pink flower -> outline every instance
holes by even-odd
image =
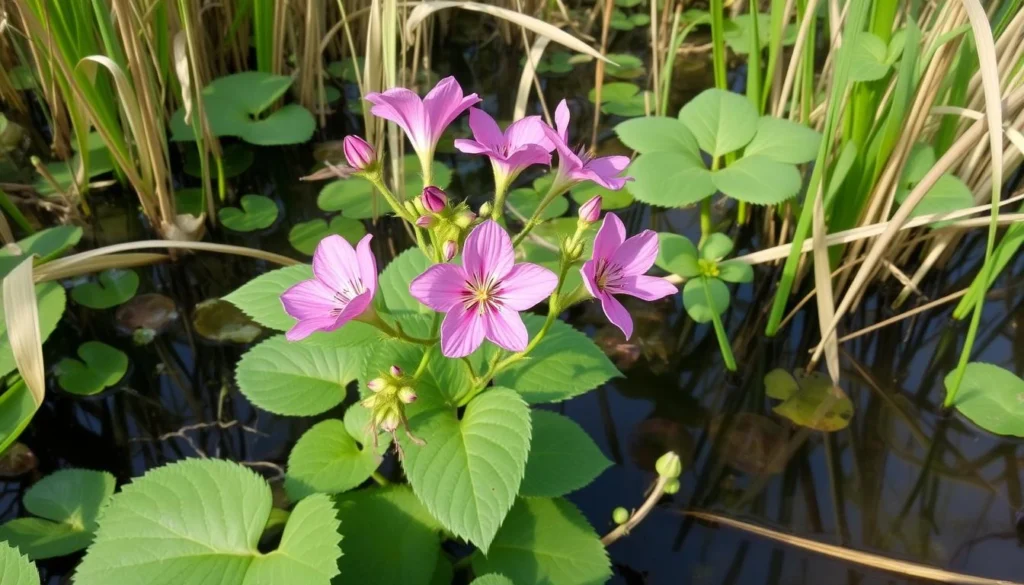
[[[575,153],[568,143],[568,129],[570,114],[566,101],[563,99],[556,108],[555,116],[556,130],[545,126],[548,137],[559,154],[559,166],[554,184],[567,189],[578,183],[589,180],[611,190],[620,190],[631,177],[619,177],[620,173],[628,166],[630,159],[625,156],[613,156],[592,158],[586,150],[581,148]]]
[[[364,170],[370,165],[376,161],[376,153],[372,146],[360,137],[353,135],[349,135],[344,138],[343,143],[343,151],[348,163],[353,169],[360,170]]]
[[[488,220],[476,227],[465,240],[462,256],[463,266],[452,264],[435,264],[411,282],[410,289],[411,295],[435,311],[447,313],[441,327],[441,348],[444,355],[451,358],[465,357],[475,351],[486,338],[504,349],[515,352],[524,351],[528,341],[527,330],[518,312],[529,309],[550,295],[557,285],[557,277],[552,271],[531,263],[516,263],[510,237],[495,221]]]
[[[632,320],[626,309],[613,295],[624,293],[650,302],[679,292],[676,287],[661,278],[643,275],[652,267],[658,253],[658,238],[655,232],[647,230],[626,240],[624,225],[614,213],[608,213],[595,238],[592,259],[584,263],[581,269],[584,284],[590,293],[601,302],[602,308],[609,320],[621,330],[628,340],[631,336],[633,328]]]
[[[334,331],[353,319],[360,316],[370,307],[377,285],[377,273],[376,262],[369,245],[372,236],[368,234],[362,238],[355,249],[344,239],[336,234],[323,239],[316,248],[312,265],[315,278],[296,284],[282,294],[281,299],[285,312],[299,321],[285,334],[288,341],[298,341],[317,331]]]
[[[596,223],[600,218],[602,203],[602,197],[598,195],[585,202],[580,208],[578,214],[581,221],[588,223]]]
[[[481,100],[476,93],[463,96],[463,90],[454,77],[448,77],[441,80],[422,100],[411,90],[404,88],[394,88],[381,93],[374,92],[367,95],[366,100],[373,104],[370,112],[375,116],[394,122],[405,132],[422,162],[432,160],[435,147],[445,129],[465,110]]]
[[[440,213],[447,205],[447,196],[443,190],[434,186],[428,186],[423,189],[421,196],[421,204],[426,211],[433,213]]]
[[[546,136],[546,126],[538,116],[529,116],[514,122],[503,132],[493,118],[479,108],[472,108],[470,112],[469,124],[475,139],[456,139],[454,144],[457,149],[464,153],[485,155],[490,157],[497,181],[507,186],[526,168],[535,164],[550,165],[551,159],[550,152],[554,149],[554,145]]]

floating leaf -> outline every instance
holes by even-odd
[[[880,79],[888,73],[891,65],[887,62],[888,48],[885,42],[875,34],[866,31],[862,31],[853,37],[855,43],[852,48],[850,56],[851,60],[849,74],[849,80],[853,82],[866,82]]]
[[[785,469],[787,461],[786,454],[789,433],[778,424],[766,416],[748,412],[740,412],[733,415],[719,415],[712,420],[709,428],[720,457],[732,467],[749,474],[758,476],[781,473]],[[719,433],[725,434],[719,438]]]
[[[756,155],[760,155],[780,163],[799,164],[813,161],[817,155],[821,139],[820,133],[802,124],[769,116],[763,116],[758,120],[756,134],[744,150],[744,157]]]
[[[13,244],[4,246],[0,250],[0,277],[5,276],[19,264],[29,255],[35,255],[39,257],[38,263],[46,262],[58,257],[78,243],[82,235],[82,228],[75,226],[59,226],[52,228],[48,228],[35,233]]]
[[[379,293],[388,309],[394,312],[433,313],[430,309],[412,297],[409,291],[409,284],[411,280],[423,273],[431,264],[430,260],[417,248],[410,248],[401,253],[387,265],[381,274],[379,281]]]
[[[641,153],[657,152],[661,151],[691,154],[693,159],[700,160],[699,149],[696,139],[685,124],[678,119],[661,116],[651,116],[624,121],[615,126],[616,133],[625,145]]]
[[[582,514],[565,499],[520,498],[503,524],[486,556],[477,554],[473,556],[473,569],[476,574],[498,573],[509,576],[514,583],[546,583],[562,585],[602,585],[610,579],[612,574],[607,553],[598,536]]]
[[[519,491],[520,496],[558,497],[585,487],[611,465],[609,461],[586,432],[572,420],[554,412],[534,410],[532,414],[532,438],[523,481]]]
[[[681,235],[670,233],[658,232],[659,250],[655,264],[666,271],[686,278],[693,278],[700,274],[698,263],[698,251],[696,246],[687,238]]]
[[[1,540],[0,541],[0,585],[40,585],[40,578],[37,570],[27,557],[22,556],[18,549]]]
[[[570,72],[574,67],[575,63],[572,59],[573,55],[565,51],[554,50],[545,52],[538,63],[536,69],[537,74],[541,75],[546,74],[562,74]],[[526,58],[525,56],[520,59],[520,66],[523,67],[526,63]]]
[[[627,173],[635,179],[630,188],[631,192],[638,200],[655,206],[671,208],[694,204],[710,196],[717,191],[711,174],[699,156],[691,153],[659,151],[642,154],[630,164]]]
[[[289,241],[294,248],[304,254],[311,256],[322,239],[330,235],[339,235],[354,245],[366,234],[366,229],[361,221],[338,215],[331,219],[330,224],[324,219],[319,218],[304,222],[295,224],[289,232]]]
[[[250,318],[233,304],[223,299],[208,299],[197,304],[193,316],[193,325],[197,333],[202,337],[208,340],[218,342],[227,342],[245,344],[250,343],[262,333],[262,329]]]
[[[115,314],[115,322],[121,331],[129,334],[142,330],[150,331],[155,335],[165,330],[179,316],[174,301],[165,295],[152,293],[137,296],[119,307]]]
[[[708,89],[699,94],[682,108],[679,113],[679,119],[690,129],[701,149],[713,156],[721,156],[739,149],[747,145],[755,135],[758,119],[758,113],[747,98],[738,94],[719,89]]]
[[[642,92],[638,86],[632,83],[622,82],[614,82],[602,85],[601,104],[601,111],[607,114],[628,117],[641,116],[645,114],[646,106],[645,92]],[[588,99],[593,103],[597,103],[596,87],[588,92]]]
[[[791,381],[785,379],[786,371],[777,369],[765,376],[766,391],[769,396],[782,402],[774,407],[773,411],[799,425],[815,430],[830,432],[840,430],[848,426],[853,415],[853,404],[841,388],[835,387],[828,376],[817,372],[806,373],[801,370],[796,372]]]
[[[38,459],[32,450],[23,443],[18,442],[0,451],[0,478],[7,479],[16,478],[33,471],[38,468]],[[0,399],[0,408],[2,408],[3,401]]]
[[[149,585],[196,585],[209,582],[213,575],[219,585],[291,585],[329,585],[331,578],[338,574],[339,538],[335,510],[329,497],[317,494],[304,499],[292,510],[277,549],[265,553],[256,548],[272,511],[271,487],[254,472],[236,463],[213,459],[190,459],[155,469],[124,487],[103,511],[97,536],[75,573],[75,585],[108,585],[114,583],[145,583]]]
[[[480,576],[472,582],[471,585],[515,585],[512,581],[503,575],[494,573]]]
[[[326,72],[330,75],[341,79],[350,83],[357,83],[358,78],[357,73],[357,66],[360,73],[363,69],[365,64],[365,58],[359,57],[355,59],[348,57],[341,60],[330,63],[326,68]]]
[[[611,77],[623,79],[635,79],[644,75],[646,71],[642,60],[634,55],[626,53],[607,54],[607,58],[616,64],[607,64],[605,68],[605,73]]]
[[[57,364],[58,380],[60,387],[70,393],[84,396],[97,394],[107,388],[113,386],[123,378],[128,369],[128,358],[122,351],[99,341],[88,341],[79,346],[77,353],[81,361],[66,357]]]
[[[46,341],[56,328],[64,312],[66,304],[65,290],[58,284],[54,282],[47,282],[35,285],[41,341]],[[5,376],[16,368],[10,341],[7,331],[6,318],[3,304],[0,302],[0,376]],[[4,425],[0,425],[1,430]]]
[[[983,429],[994,434],[1020,437],[1024,437],[1024,380],[1008,370],[992,364],[977,362],[967,364],[959,391],[955,397],[954,406],[959,412]],[[956,373],[951,371],[945,379],[946,391],[950,392]]]
[[[602,209],[606,211],[621,209],[630,206],[634,201],[633,197],[629,190],[628,186],[618,190],[613,190],[607,189],[595,183],[587,181],[573,188],[570,194],[573,200],[582,205],[593,197],[598,195],[602,197]]]
[[[683,305],[690,317],[697,323],[705,323],[713,320],[713,315],[722,315],[729,306],[730,296],[728,288],[723,281],[716,278],[699,277],[686,281],[683,290]]]
[[[717,232],[709,235],[706,240],[700,247],[700,257],[703,259],[717,262],[729,254],[733,249],[734,245],[731,239],[727,235]]]
[[[341,211],[345,216],[354,219],[367,219],[392,213],[385,200],[381,197],[375,195],[371,184],[363,179],[354,177],[348,179],[332,181],[322,188],[317,199],[317,204],[320,209],[327,212]],[[402,189],[396,190],[395,194],[401,199],[404,193],[405,199],[412,199],[422,192],[423,186],[420,163],[416,155],[408,155],[403,159],[405,183]],[[444,164],[435,160],[432,164],[432,184],[442,189],[447,188],[451,178],[451,170]]]
[[[34,516],[12,520],[0,526],[0,541],[5,541],[17,547],[32,559],[42,559],[66,555],[84,549],[89,546],[97,526],[96,519],[100,510],[115,491],[115,477],[109,473],[82,469],[66,469],[50,474],[33,485],[24,495],[23,502],[25,510]]]
[[[379,466],[383,456],[390,444],[390,437],[382,437],[375,452],[372,445],[360,445],[341,420],[329,419],[315,425],[305,432],[292,449],[288,459],[288,470],[284,487],[292,500],[298,500],[314,493],[336,494],[350,490],[365,482]],[[356,403],[347,410],[367,409]],[[363,437],[363,429],[354,429],[358,436]],[[346,412],[346,419],[350,418]]]
[[[609,24],[612,29],[626,31],[632,30],[637,26],[627,14],[621,10],[615,9],[612,13]]]
[[[740,201],[758,205],[771,205],[780,203],[795,196],[799,192],[801,185],[800,173],[795,166],[778,162],[761,155],[745,156],[727,167],[712,174],[712,181],[717,188],[725,194]]]
[[[240,143],[233,143],[223,146],[221,161],[223,169],[223,175],[225,179],[237,177],[250,168],[255,158],[254,150]],[[183,169],[186,174],[197,178],[202,176],[201,162],[197,148],[186,148]],[[208,168],[212,177],[217,177],[217,170],[215,162],[211,155],[208,159]]]
[[[753,267],[745,262],[734,260],[718,263],[719,278],[725,282],[736,283],[748,283],[753,281],[754,275]]]
[[[218,215],[221,223],[226,227],[237,232],[250,232],[270,227],[278,217],[279,210],[275,201],[265,196],[252,194],[242,196],[240,202],[241,209],[233,207],[226,207],[219,210]]]
[[[263,274],[251,280],[225,297],[224,300],[232,303],[262,326],[283,332],[292,327],[297,321],[285,313],[279,297],[289,288],[302,281],[313,279],[312,267],[308,263],[277,269]]]
[[[35,191],[44,197],[51,197],[58,193],[52,183],[57,183],[61,191],[68,192],[76,182],[76,173],[82,163],[77,141],[73,140],[72,145],[76,152],[70,161],[57,161],[46,164],[45,167],[52,181],[41,176],[34,181],[33,186]],[[99,176],[113,171],[114,165],[106,145],[98,132],[90,132],[87,137],[88,165],[86,172],[86,178],[90,180]]]
[[[521,215],[526,218],[532,217],[540,203],[544,195],[528,188],[520,188],[511,191],[507,197],[507,204],[513,208]],[[567,212],[569,207],[568,200],[565,196],[558,196],[550,202],[541,215],[542,220],[552,219],[561,216]]]
[[[77,285],[72,289],[71,294],[74,301],[84,306],[94,309],[107,309],[121,304],[129,300],[136,294],[139,283],[139,276],[134,270],[128,269],[113,268],[101,272],[98,277],[98,283],[88,282]]]

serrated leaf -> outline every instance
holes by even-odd
[[[325,412],[341,403],[345,398],[347,385],[359,375],[365,358],[364,349],[318,346],[302,342],[288,342],[282,334],[261,343],[242,356],[236,368],[236,379],[240,391],[256,406],[272,413],[291,416],[312,416]]]
[[[215,582],[221,585],[327,585],[338,572],[337,559],[340,555],[337,515],[329,497],[318,493],[303,500],[291,512],[278,548],[265,554],[256,547],[271,514],[272,498],[270,487],[258,474],[236,463],[213,459],[191,459],[152,470],[123,488],[102,512],[96,538],[74,576],[77,585],[108,585],[112,583],[145,583],[149,585],[199,585]]]
[[[40,585],[40,580],[38,572],[33,563],[26,557],[21,555],[18,549],[11,546],[6,542],[0,540],[0,585]]]
[[[715,186],[726,195],[738,200],[757,205],[775,205],[793,197],[799,192],[801,185],[800,173],[795,166],[775,161],[761,155],[751,155],[742,158],[725,168],[712,173],[712,180]]]
[[[585,487],[611,465],[611,461],[607,459],[587,433],[571,419],[550,411],[532,410],[532,439],[524,478],[518,494],[525,496],[558,497]]]
[[[560,320],[556,320],[546,335],[528,357],[496,375],[495,384],[516,390],[530,404],[558,402],[577,396],[597,387],[614,377],[621,375],[609,359],[587,336]],[[545,319],[536,315],[524,314],[524,321],[531,337],[537,334]]]
[[[890,65],[887,61],[888,48],[885,42],[875,34],[866,31],[862,31],[853,37],[856,44],[851,48],[850,59],[850,68],[848,77],[851,82],[864,82],[878,80],[885,76],[890,69]]]
[[[120,381],[127,371],[128,365],[128,358],[122,351],[99,341],[88,341],[79,346],[77,354],[80,359],[65,358],[58,363],[57,368],[59,375],[58,381],[62,389],[73,394],[84,395],[96,394]]]
[[[754,136],[757,126],[758,114],[747,98],[735,93],[713,88],[705,90],[684,106],[677,117],[690,129],[701,149],[713,156],[720,156],[737,150],[747,145]]]
[[[64,312],[66,304],[66,297],[64,289],[58,283],[52,282],[36,284],[35,289],[39,319],[40,339],[45,342],[56,328]],[[0,302],[0,376],[5,376],[16,368],[10,341],[7,331],[6,318],[3,304]]]
[[[603,585],[611,576],[610,562],[604,547],[595,531],[575,506],[564,499],[525,498],[519,499],[502,526],[487,555],[474,555],[472,564],[475,574],[499,573],[508,576],[515,583],[545,583],[563,585]]]
[[[625,121],[615,126],[615,132],[626,146],[640,153],[657,152],[663,151],[694,154],[699,161],[699,148],[695,138],[687,126],[677,119],[663,116],[650,116]]]
[[[366,481],[379,466],[383,456],[390,444],[390,437],[381,437],[375,452],[372,444],[360,445],[347,429],[342,420],[330,419],[316,424],[302,435],[289,454],[285,488],[290,498],[296,501],[314,493],[337,494],[353,489]],[[348,409],[366,409],[357,404]]]
[[[278,206],[274,200],[262,195],[250,195],[242,195],[240,202],[240,208],[230,207],[221,208],[218,213],[219,220],[226,227],[237,232],[252,232],[270,227],[277,219],[279,212]]]
[[[424,272],[431,264],[430,260],[417,248],[410,248],[401,253],[388,264],[381,274],[379,281],[379,293],[390,311],[397,312],[431,313],[430,309],[412,297],[409,291],[409,285],[412,280]]]
[[[821,137],[820,133],[802,124],[769,116],[763,116],[758,120],[756,134],[744,150],[744,156],[761,155],[778,162],[792,164],[799,164],[812,161],[816,158],[819,148]]]
[[[85,282],[74,287],[71,291],[71,296],[76,303],[96,310],[111,308],[127,301],[136,294],[139,284],[139,277],[135,270],[114,268],[102,271],[98,277],[98,282]]]
[[[696,203],[714,194],[717,189],[712,179],[712,175],[698,155],[690,153],[660,151],[641,154],[630,164],[627,173],[635,179],[630,186],[631,192],[637,200],[660,207],[679,207]]]
[[[362,490],[339,496],[337,502],[346,552],[339,562],[340,582],[373,585],[430,585],[432,574],[427,568],[439,566],[441,554],[439,527],[408,486],[396,486],[382,489]]]
[[[992,364],[977,362],[971,362],[966,367],[960,388],[954,399],[954,406],[959,412],[986,431],[1000,435],[1024,437],[1024,381],[1011,371]],[[956,372],[949,372],[944,381],[947,392],[949,392]]]
[[[223,298],[237,307],[244,313],[262,326],[280,331],[288,330],[297,322],[285,312],[279,297],[289,288],[302,281],[313,278],[312,266],[308,264],[300,264],[270,271],[251,280]]]
[[[471,585],[515,585],[513,581],[503,575],[495,573],[480,576],[472,582]]]
[[[382,197],[374,196],[372,184],[360,177],[329,182],[320,192],[317,199],[317,205],[321,210],[330,212],[341,211],[345,217],[356,219],[369,219],[393,212]],[[423,185],[419,160],[415,155],[408,155],[403,159],[404,169],[404,185],[394,193],[400,198],[404,195],[405,199],[412,199],[421,193]],[[446,188],[450,182],[452,174],[450,168],[435,159],[432,164],[432,184],[442,189]]]
[[[451,532],[472,542],[486,553],[505,516],[513,505],[523,477],[531,435],[530,412],[522,398],[508,388],[491,388],[473,399],[467,406],[461,420],[455,409],[443,408],[421,413],[410,420],[413,432],[427,443],[423,446],[414,445],[404,440],[405,459],[403,465],[413,490],[434,517]]]
[[[730,300],[730,293],[725,283],[717,278],[700,277],[688,280],[683,289],[683,305],[690,317],[697,323],[705,323],[713,320],[713,314],[721,315],[728,308]],[[708,284],[706,290],[703,282]]]
[[[288,239],[293,248],[302,253],[311,256],[322,239],[330,235],[339,235],[355,246],[366,233],[366,229],[361,221],[338,215],[332,218],[329,224],[325,219],[319,218],[295,224],[289,232]]]
[[[42,559],[66,555],[86,548],[92,540],[98,512],[115,491],[115,478],[110,473],[81,469],[66,469],[48,475],[29,488],[23,499],[24,509],[34,516],[12,520],[0,526],[0,541],[5,541],[18,548],[32,559]]]

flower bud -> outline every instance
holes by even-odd
[[[659,476],[672,479],[679,477],[682,471],[682,465],[677,453],[670,451],[661,456],[656,462],[655,468]]]
[[[416,226],[426,229],[428,229],[434,225],[437,221],[431,216],[423,215],[418,218],[415,222]]]
[[[372,146],[360,137],[353,135],[349,135],[344,138],[343,143],[343,151],[349,165],[356,170],[364,170],[370,165],[376,161],[376,153]]]
[[[375,393],[379,392],[386,387],[386,381],[382,378],[375,378],[367,383],[367,388]]]
[[[413,388],[407,386],[401,388],[398,392],[398,397],[402,402],[406,404],[410,404],[416,401],[418,397]]]
[[[485,202],[479,209],[479,216],[485,218],[490,216],[492,210],[492,206],[490,202]]]
[[[569,261],[574,262],[579,259],[582,255],[584,250],[584,242],[577,242],[566,248],[566,252],[569,257]]]
[[[444,191],[434,186],[426,186],[421,195],[421,203],[425,210],[432,213],[440,213],[447,205],[447,197]]]
[[[680,488],[680,483],[678,479],[672,479],[666,483],[663,489],[663,492],[668,495],[672,495],[677,493]]]
[[[623,524],[629,520],[630,514],[625,508],[621,507],[616,507],[613,511],[612,517],[614,522],[619,525]]]
[[[359,403],[364,407],[372,410],[379,401],[379,397],[377,394],[373,394],[365,398]]]
[[[598,195],[585,202],[579,209],[579,217],[580,221],[588,223],[594,223],[600,219],[602,201],[602,197]]]
[[[443,248],[443,254],[445,261],[450,261],[457,255],[458,251],[458,245],[454,240],[449,240],[444,243]]]
[[[396,365],[392,365],[389,369],[389,373],[396,378],[402,377],[404,371],[400,367]]]
[[[380,429],[385,432],[394,433],[395,431],[401,423],[401,413],[396,409],[391,409],[386,413],[385,413],[380,423]]]
[[[473,222],[477,218],[476,214],[470,211],[466,211],[461,214],[455,219],[455,224],[463,229],[467,229]]]

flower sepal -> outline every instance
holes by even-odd
[[[374,440],[374,448],[376,448],[378,431],[390,434],[394,440],[395,449],[401,460],[404,454],[396,435],[398,428],[403,428],[411,441],[421,447],[426,443],[411,433],[405,409],[406,405],[414,403],[418,397],[414,388],[415,380],[405,375],[402,369],[393,365],[387,372],[380,372],[379,376],[367,383],[367,387],[372,393],[359,403],[371,411],[370,422],[370,433]]]

